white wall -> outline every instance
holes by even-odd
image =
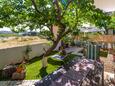
[[[8,48],[4,49],[0,49],[0,69],[1,69],[6,65],[13,63],[16,64],[14,63],[18,63],[22,61],[24,56],[24,52],[26,51],[27,47],[28,46],[19,46],[17,47]],[[35,56],[39,56],[43,54],[44,52],[43,48],[48,49],[49,47],[50,46],[46,43],[41,43],[37,44],[29,45],[29,46],[31,49],[32,50],[29,54],[29,59],[31,59],[35,57]]]

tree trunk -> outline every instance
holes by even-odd
[[[54,43],[53,41],[53,45],[47,50],[43,56],[42,63],[42,67],[45,67],[43,68],[47,67],[47,63],[49,63],[47,61],[48,57],[47,59],[48,55],[50,55],[51,52],[55,49],[61,38],[57,38],[57,39]]]
[[[56,38],[55,39],[57,40],[53,40],[53,44],[46,52],[43,56],[42,63],[42,67],[47,67],[47,58],[48,60],[47,56],[50,55],[51,52],[56,48],[58,44],[61,39],[62,38],[69,32],[65,32],[66,26],[60,22],[59,21],[59,25],[62,26],[59,28],[61,28],[58,33]],[[53,28],[52,25],[51,28]],[[51,32],[52,32],[52,31],[51,30]]]

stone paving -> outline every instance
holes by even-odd
[[[101,59],[104,63],[104,70],[105,72],[114,73],[115,66],[115,62],[112,61],[113,55],[109,54],[108,55],[107,57],[101,57]]]
[[[18,80],[16,81],[0,81],[0,86],[35,86],[34,83],[40,80]]]
[[[104,79],[105,85],[103,86],[115,86],[115,84],[112,83],[111,80],[115,80],[114,70],[115,68],[115,61],[114,63],[112,57],[113,59],[113,55],[112,54],[108,54],[108,56],[106,57],[101,57],[101,59],[104,63]]]
[[[73,46],[75,47],[70,47],[65,49],[66,53],[68,53],[72,52],[72,54],[77,54],[83,50],[83,48],[79,47],[77,47]]]

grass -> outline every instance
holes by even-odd
[[[35,79],[41,79],[47,75],[51,73],[57,69],[61,66],[63,65],[63,61],[52,58],[49,56],[48,59],[48,64],[47,68],[40,68],[42,67],[41,58],[37,57],[32,60],[27,64],[26,65],[26,72],[27,70],[26,74],[26,78],[24,79],[28,80],[32,79],[30,80]],[[66,62],[66,63],[73,59],[75,56],[76,55],[70,54],[63,60]],[[55,51],[54,53],[56,53]]]
[[[0,34],[0,37],[8,37],[15,36],[19,36],[16,34]]]
[[[30,80],[35,79],[40,79],[47,75],[51,73],[63,64],[63,62],[58,60],[53,59],[49,57],[48,60],[48,64],[47,68],[43,68],[45,69],[41,68],[42,66],[41,59],[38,58],[40,57],[36,58],[28,63],[27,65],[26,63],[26,72],[27,70],[26,74],[26,78],[24,79],[28,80],[32,79]]]
[[[65,59],[64,57],[64,62],[67,63],[74,59],[76,56],[77,58],[77,55],[71,54],[69,54]]]

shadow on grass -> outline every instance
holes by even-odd
[[[59,52],[57,51],[53,51],[49,54],[52,55],[57,54]]]
[[[37,56],[32,59],[28,61],[28,64],[30,64],[40,60],[43,58],[43,55],[39,56]],[[50,55],[53,55],[59,52],[55,51],[52,51]]]
[[[38,56],[40,57],[35,57],[27,62],[29,63],[27,64],[31,64],[42,59],[42,56]]]
[[[48,58],[48,63],[54,65],[59,65],[59,66],[63,65],[63,61],[56,60],[51,58]]]
[[[43,78],[44,77],[47,75],[48,75],[47,70],[46,71],[47,67],[43,68],[41,68],[40,71],[39,75]]]
[[[68,55],[68,56],[63,59],[65,63],[72,61],[76,56],[77,58],[77,55],[71,54]]]

